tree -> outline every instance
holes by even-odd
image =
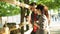
[[[56,9],[60,7],[60,0],[30,0],[30,3],[36,1],[37,4],[41,4],[45,5],[49,7],[49,9]]]
[[[0,2],[0,19],[1,20],[3,19],[1,17],[4,16],[11,16],[15,15],[20,14],[20,7],[19,7],[15,5],[4,2]],[[1,23],[2,23],[2,22],[1,21]]]
[[[28,11],[28,9],[21,7],[21,24],[24,23],[24,19],[26,11]],[[29,0],[20,0],[20,2],[24,3],[29,4]],[[21,34],[24,34],[24,27],[25,26],[21,27]]]

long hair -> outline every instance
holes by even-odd
[[[42,10],[41,11],[41,13],[45,15],[46,15],[47,19],[49,17],[48,13],[48,9],[47,6],[45,6],[41,4],[40,4],[38,5],[37,5],[36,9]]]
[[[44,7],[43,11],[44,9],[44,14],[45,14],[47,18],[49,18],[48,9],[47,5],[46,7],[45,5]]]
[[[36,9],[42,10],[41,11],[42,15],[44,12],[43,13],[44,6],[42,4],[38,4],[40,5],[37,5]]]
[[[50,23],[50,18],[48,12],[48,7],[41,4],[40,4],[38,5],[37,5],[36,9],[42,10],[41,11],[41,13],[45,15],[47,17],[48,21],[48,26]]]

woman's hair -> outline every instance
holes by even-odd
[[[38,4],[40,5],[36,5],[38,6],[35,8],[40,10],[43,15],[44,13],[43,11],[44,7],[42,4]]]
[[[37,5],[36,9],[38,9],[42,11],[43,11],[44,7],[42,4],[38,4],[40,5]]]
[[[48,13],[48,9],[47,6],[45,6],[41,4],[40,4],[38,5],[37,5],[36,9],[42,10],[41,11],[41,13],[45,15],[46,15],[47,19],[49,17]]]

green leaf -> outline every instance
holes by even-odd
[[[15,15],[20,14],[20,7],[15,5],[4,2],[0,2],[0,16],[11,16]]]

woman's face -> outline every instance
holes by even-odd
[[[37,14],[41,14],[41,11],[38,9],[36,9]]]

